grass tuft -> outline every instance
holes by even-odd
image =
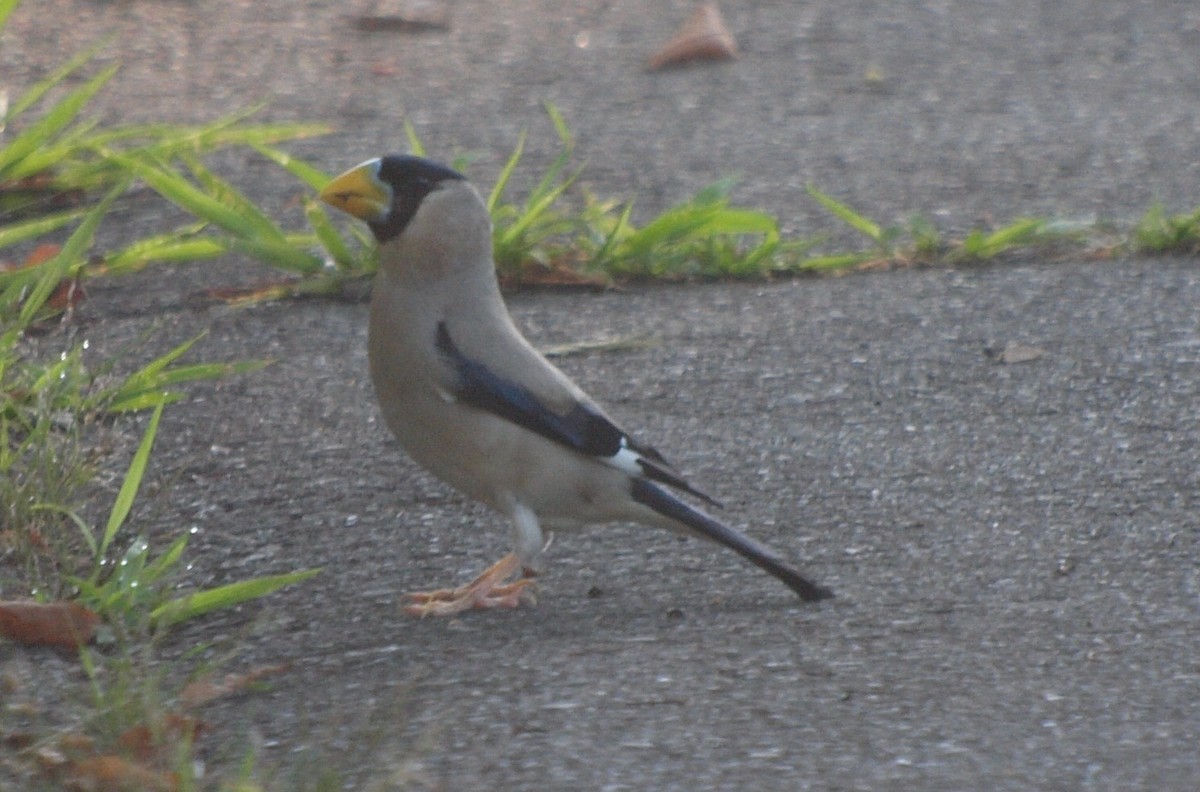
[[[200,154],[229,144],[263,146],[322,129],[314,125],[248,127],[237,116],[206,127],[141,126],[104,130],[79,115],[88,102],[114,76],[115,68],[104,69],[48,107],[44,98],[92,60],[95,48],[72,59],[0,111],[0,607],[13,598],[68,605],[103,623],[99,639],[108,644],[102,653],[84,647],[78,656],[92,690],[91,711],[60,735],[38,735],[38,743],[63,747],[62,761],[43,762],[51,753],[26,752],[0,763],[0,786],[6,787],[19,759],[30,759],[18,788],[147,788],[173,778],[172,788],[196,788],[192,774],[192,728],[173,736],[152,766],[130,761],[124,739],[142,729],[159,745],[173,716],[162,681],[174,664],[159,662],[155,649],[165,632],[177,623],[257,599],[315,574],[315,569],[238,581],[207,589],[178,594],[189,536],[186,530],[160,549],[149,537],[154,531],[136,518],[135,501],[151,466],[152,448],[163,412],[189,383],[253,371],[265,362],[183,363],[198,337],[129,372],[118,373],[120,359],[94,361],[86,345],[60,330],[80,296],[79,281],[88,274],[129,272],[154,260],[189,260],[247,248],[281,266],[318,267],[323,263],[305,249],[308,241],[286,235],[231,186],[212,175],[199,160]],[[93,244],[101,221],[137,178],[152,183],[180,203],[190,202],[212,214],[222,211],[229,240],[203,237],[201,224],[135,243],[98,266]],[[111,465],[113,428],[130,414],[149,412],[145,427],[104,522],[94,522],[99,471]],[[188,174],[185,186],[159,175],[175,166],[179,162]],[[0,29],[18,1],[0,0]],[[29,246],[34,249],[17,265],[2,260]],[[7,699],[0,713],[0,731],[12,715]],[[6,679],[6,697],[14,694],[15,679]],[[45,241],[50,234],[67,236],[61,244]],[[123,780],[112,780],[107,772],[120,769]],[[74,646],[59,636],[45,640]]]
[[[1156,203],[1143,216],[1134,228],[1129,244],[1132,252],[1153,255],[1167,255],[1171,254],[1194,255],[1200,252],[1200,207],[1191,213],[1168,215],[1162,205]]]

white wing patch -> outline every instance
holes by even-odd
[[[631,476],[641,478],[645,475],[644,470],[640,463],[642,459],[642,455],[629,448],[627,438],[621,437],[620,448],[617,453],[604,459],[606,463]]]

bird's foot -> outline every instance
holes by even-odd
[[[510,582],[504,582],[522,569],[521,560],[516,554],[509,554],[490,567],[468,584],[457,588],[407,593],[401,599],[406,603],[402,608],[406,614],[423,618],[429,616],[451,616],[470,609],[516,608],[523,602],[535,601],[530,587],[536,588],[535,582],[527,577]]]

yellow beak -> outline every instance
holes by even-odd
[[[326,203],[355,217],[368,222],[379,221],[386,217],[391,209],[392,191],[386,184],[380,181],[377,175],[379,164],[378,160],[371,160],[353,168],[332,179],[320,192],[318,197]]]

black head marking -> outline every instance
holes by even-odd
[[[378,242],[382,243],[398,236],[403,232],[426,196],[437,188],[441,182],[449,180],[465,180],[463,175],[444,165],[424,158],[408,155],[389,155],[381,158],[379,162],[378,178],[392,189],[392,204],[390,213],[380,221],[368,223]]]

